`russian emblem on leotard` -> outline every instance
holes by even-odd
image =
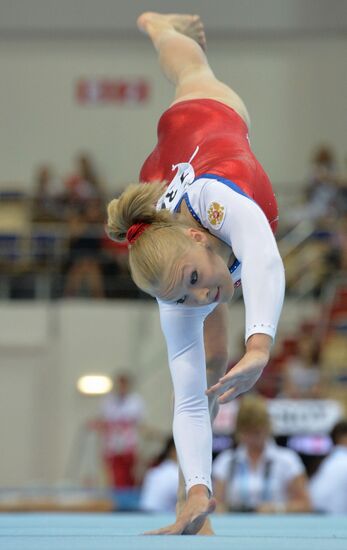
[[[214,201],[210,205],[207,212],[208,214],[208,219],[209,223],[214,227],[212,228],[218,229],[222,224],[224,220],[225,212],[225,207],[219,203]]]

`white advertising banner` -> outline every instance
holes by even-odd
[[[303,400],[281,399],[268,400],[268,405],[271,418],[274,435],[314,434],[328,434],[336,423],[342,418],[343,414],[342,406],[339,402],[332,400]]]
[[[329,434],[334,425],[343,417],[343,410],[342,406],[338,401],[332,400],[318,400],[270,399],[267,401],[272,425],[272,432],[274,436],[284,435],[288,436],[300,434],[310,435],[309,434],[325,435]],[[239,403],[235,400],[220,407],[220,409],[214,423],[214,432],[216,435],[221,434],[233,434]]]

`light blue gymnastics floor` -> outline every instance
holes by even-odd
[[[144,531],[162,527],[172,522],[174,516],[160,515],[126,514],[42,514],[26,513],[0,514],[0,550],[164,550],[178,549],[241,550],[347,550],[347,516],[292,516],[222,515],[214,515],[212,519],[216,533],[215,537],[191,536],[142,536]]]

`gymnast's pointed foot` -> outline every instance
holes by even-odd
[[[141,15],[140,15],[137,21],[138,28],[142,31],[150,35],[154,32],[157,32],[161,28],[172,28],[176,31],[189,37],[196,41],[205,51],[206,47],[206,38],[203,23],[198,15],[178,14],[161,14],[154,12],[145,12]]]
[[[148,535],[196,535],[201,530],[205,522],[207,516],[215,510],[216,506],[216,502],[214,498],[210,498],[206,487],[199,485],[192,488],[189,493],[188,498],[180,513],[179,513],[175,523],[163,528],[145,533]]]

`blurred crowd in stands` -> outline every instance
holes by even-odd
[[[39,166],[35,174],[30,197],[21,192],[0,190],[0,211],[7,213],[0,224],[0,260],[2,276],[0,283],[0,296],[4,298],[49,298],[72,297],[102,298],[125,297],[136,297],[140,294],[130,280],[127,263],[127,245],[112,242],[107,236],[104,229],[106,218],[106,206],[110,193],[98,175],[90,154],[79,154],[76,159],[74,171],[65,177],[59,177],[48,163]]]
[[[63,178],[48,163],[38,166],[30,194],[0,188],[0,262],[2,275],[0,279],[0,298],[53,298],[66,297],[113,298],[145,298],[144,294],[137,290],[129,277],[126,245],[112,242],[105,234],[106,204],[110,197],[118,196],[102,180],[90,154],[84,153],[76,156],[74,171]],[[287,281],[287,295],[312,296],[321,296],[330,280],[346,272],[347,262],[347,174],[338,165],[335,153],[331,147],[325,145],[317,148],[313,154],[308,175],[300,187],[293,186],[293,192],[286,187],[284,195],[289,198],[289,203],[283,202],[280,189],[278,194],[280,217],[279,246],[285,261]]]

